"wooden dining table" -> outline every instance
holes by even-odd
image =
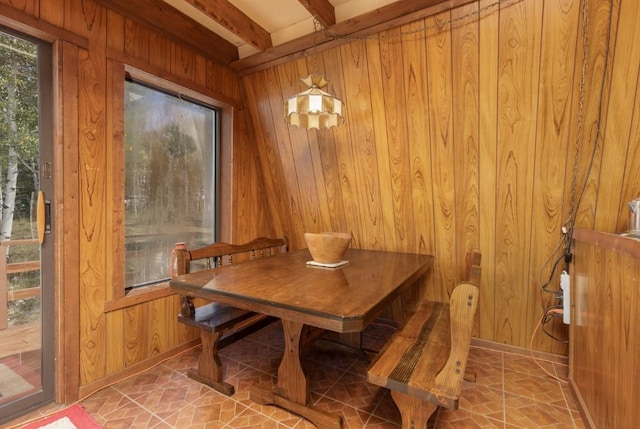
[[[336,268],[317,267],[306,264],[311,258],[308,248],[252,261],[181,275],[170,280],[170,288],[182,295],[230,304],[236,307],[280,318],[284,330],[285,349],[278,371],[276,387],[257,385],[251,386],[250,397],[254,402],[279,406],[304,417],[321,428],[342,428],[342,416],[333,414],[314,408],[310,403],[309,384],[300,362],[301,342],[305,325],[341,333],[360,333],[387,307],[432,267],[433,257],[429,255],[370,250],[348,249],[344,256],[345,264]]]

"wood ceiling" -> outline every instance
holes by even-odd
[[[247,73],[310,53],[312,49],[321,50],[342,43],[349,37],[361,37],[411,22],[439,12],[469,3],[476,0],[135,0],[96,0],[101,4],[122,14],[135,21],[140,22],[212,59],[229,66],[241,74]]]

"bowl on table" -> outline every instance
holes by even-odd
[[[321,264],[335,264],[341,262],[344,255],[352,239],[351,235],[347,233],[331,232],[323,232],[319,233],[304,233],[304,238],[314,262]]]

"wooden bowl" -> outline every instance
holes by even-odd
[[[316,263],[331,264],[340,262],[350,243],[352,238],[350,234],[334,232],[323,232],[321,233],[304,233],[304,238],[313,259]]]

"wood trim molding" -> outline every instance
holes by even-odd
[[[515,346],[477,338],[472,338],[471,345],[475,347],[501,352],[513,354],[531,358],[532,356],[536,359],[563,365],[568,365],[568,357],[566,356],[537,351]]]
[[[152,65],[132,57],[127,56],[113,49],[107,49],[106,57],[112,59],[126,65],[128,69],[133,68],[144,74],[150,78],[159,78],[164,80],[194,91],[217,101],[216,107],[241,107],[241,101],[216,92],[209,88],[197,85],[193,81],[179,77],[166,71],[166,70]]]
[[[163,352],[143,361],[126,368],[116,373],[113,373],[101,379],[83,386],[80,389],[80,398],[84,398],[100,390],[110,386],[120,381],[148,370],[160,364],[165,361],[191,349],[200,345],[201,341],[198,337],[170,350]]]
[[[104,312],[106,313],[140,304],[176,294],[177,293],[170,290],[168,281],[153,286],[143,287],[133,291],[126,295],[104,303]]]

